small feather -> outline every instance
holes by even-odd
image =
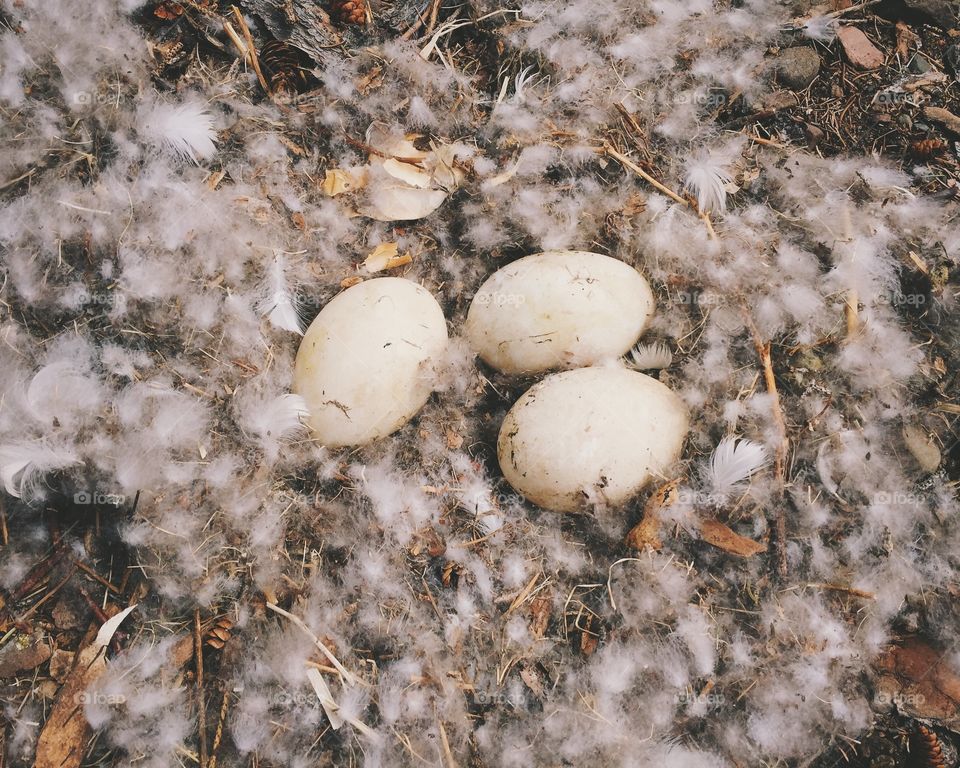
[[[18,499],[29,494],[44,473],[70,466],[79,462],[78,457],[72,451],[52,447],[38,443],[22,443],[0,445],[0,475],[6,492]]]
[[[705,484],[713,494],[721,497],[732,491],[737,485],[765,467],[770,459],[766,448],[761,444],[750,440],[728,436],[723,438],[713,453],[705,468],[704,475]]]
[[[252,431],[263,437],[277,439],[304,430],[303,420],[309,417],[309,410],[303,397],[295,394],[283,394],[263,404],[250,416],[249,425]]]
[[[704,154],[688,163],[684,183],[685,189],[696,198],[700,211],[706,213],[724,211],[726,206],[727,186],[732,183],[732,176],[721,166]]]
[[[669,368],[673,361],[673,356],[669,347],[660,341],[652,344],[639,344],[628,353],[626,364],[637,371]]]
[[[183,160],[189,159],[198,164],[200,160],[211,160],[216,152],[214,119],[202,102],[194,100],[178,103],[160,102],[140,114],[140,130],[158,146]]]
[[[277,256],[271,266],[267,282],[267,296],[258,306],[259,311],[276,327],[293,332],[299,335],[303,335],[298,311],[287,285],[285,274],[285,264],[281,257]]]
[[[824,15],[819,15],[811,18],[805,22],[802,28],[803,34],[807,37],[821,42],[828,43],[833,41],[837,34],[837,19]]]

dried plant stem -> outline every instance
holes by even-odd
[[[265,93],[272,96],[271,90],[261,69],[252,35],[247,24],[238,8],[232,5],[232,11],[246,43],[251,64]]]
[[[846,321],[847,339],[851,338],[856,335],[860,327],[858,310],[859,298],[857,291],[854,289],[849,289],[846,294],[844,311]]]
[[[781,577],[787,576],[786,540],[786,510],[782,499],[785,485],[786,458],[789,445],[788,441],[786,424],[783,413],[772,362],[770,342],[763,340],[745,304],[743,308],[744,317],[753,337],[754,345],[762,366],[766,390],[771,397],[773,418],[778,434],[779,439],[774,456],[775,473],[780,501],[776,506],[775,517],[776,540],[775,545],[778,572]]]
[[[638,175],[659,191],[671,198],[676,202],[685,206],[692,207],[690,201],[670,189],[656,179],[634,163],[627,157],[623,155],[608,145],[605,149],[606,154],[614,158],[624,166]]]
[[[624,167],[634,172],[656,189],[680,204],[690,208],[703,220],[707,228],[708,234],[712,240],[717,240],[717,234],[707,213],[699,210],[697,206],[689,199],[683,197],[663,184],[630,160],[630,159],[609,146],[605,146],[604,150],[606,154],[620,162]]]
[[[223,694],[217,727],[211,749],[211,756],[207,768],[216,768],[218,754],[230,701],[230,694],[228,689],[224,686]]]
[[[204,681],[202,636],[200,610],[196,607],[194,615],[194,646],[196,665],[196,680],[199,740],[199,768],[207,768],[207,744],[206,721],[206,712],[203,687]]]

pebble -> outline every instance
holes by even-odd
[[[857,68],[867,70],[879,68],[885,63],[885,55],[879,50],[859,28],[851,26],[842,26],[838,31],[838,37],[848,61]]]

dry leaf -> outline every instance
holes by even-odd
[[[336,168],[327,170],[325,176],[322,186],[324,193],[330,197],[334,197],[338,195],[360,189],[364,187],[366,182],[365,175],[351,171]]]
[[[750,557],[766,550],[766,546],[755,541],[737,534],[726,525],[716,520],[705,520],[701,525],[702,538],[710,544],[732,554],[742,557]]]
[[[118,613],[102,625],[94,641],[81,650],[72,671],[64,683],[45,723],[38,741],[34,768],[78,768],[84,755],[90,729],[83,710],[83,698],[87,688],[99,678],[106,666],[105,655],[108,646],[120,624],[136,606],[134,605]]]
[[[403,266],[412,262],[412,257],[407,253],[400,255],[398,243],[383,243],[375,248],[366,258],[363,264],[365,270],[370,273],[374,273]]]

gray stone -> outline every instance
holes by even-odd
[[[777,80],[788,87],[797,90],[806,89],[813,81],[819,72],[821,62],[818,54],[810,47],[803,46],[788,48],[782,51],[774,62],[774,73]]]
[[[955,26],[957,22],[957,4],[948,0],[903,0],[906,8],[924,17],[928,20],[946,29]]]

